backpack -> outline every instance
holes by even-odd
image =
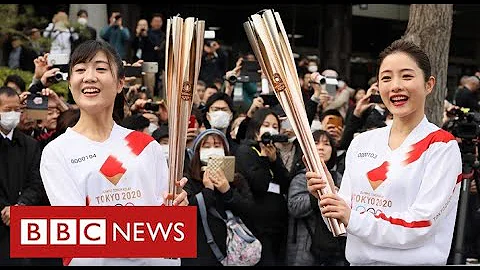
[[[227,226],[226,255],[221,252],[214,240],[208,225],[206,209],[202,193],[201,192],[196,195],[205,234],[212,250],[220,263],[225,266],[252,266],[256,264],[260,261],[261,257],[262,246],[260,242],[250,231],[239,217],[234,216],[230,210],[226,210],[227,219],[223,219],[216,209],[210,207],[209,212],[216,217],[223,220]]]

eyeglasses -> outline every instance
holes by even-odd
[[[230,111],[229,107],[210,107],[210,111],[214,112],[219,111],[230,112]]]

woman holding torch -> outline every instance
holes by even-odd
[[[72,54],[70,62],[68,83],[74,99],[81,111],[78,123],[47,145],[43,152],[40,167],[41,175],[51,206],[152,206],[165,204],[168,188],[168,174],[166,160],[159,145],[152,137],[140,132],[129,130],[118,125],[112,117],[116,95],[123,95],[125,73],[121,58],[114,48],[106,42],[91,40],[80,44]],[[148,258],[74,258],[63,262],[67,265],[180,265],[180,259]],[[183,191],[174,198],[173,205],[188,206],[187,193]],[[135,191],[135,196],[128,198],[115,195],[126,190]],[[182,189],[188,179],[184,178],[176,182]],[[109,201],[104,198],[106,193],[111,194]]]
[[[445,265],[449,254],[455,222],[462,170],[461,156],[458,144],[453,135],[441,129],[428,121],[425,115],[425,98],[433,90],[436,80],[431,74],[431,67],[427,54],[415,44],[404,40],[397,40],[382,52],[379,59],[378,86],[381,97],[388,110],[393,114],[393,125],[365,132],[354,138],[348,150],[346,158],[346,167],[338,194],[333,193],[321,195],[319,203],[324,218],[334,218],[340,220],[347,228],[346,258],[352,265]],[[317,190],[326,187],[326,181],[320,175],[313,172],[307,172],[308,190],[318,198]]]

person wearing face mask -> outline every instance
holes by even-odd
[[[230,150],[234,155],[238,147],[238,143],[232,139],[230,133],[231,129],[231,125],[235,111],[234,112],[233,102],[232,98],[224,92],[218,92],[209,97],[205,105],[205,119],[204,124],[206,129],[213,128],[220,130],[226,137],[229,145]]]
[[[255,226],[252,228],[254,233],[262,244],[262,252],[261,259],[258,265],[271,265],[276,266],[285,264],[286,236],[287,236],[288,214],[286,196],[290,182],[289,174],[274,144],[261,142],[261,138],[264,133],[268,132],[272,135],[279,134],[280,126],[280,121],[276,113],[270,108],[263,108],[257,109],[249,122],[245,135],[246,139],[240,144],[236,154],[236,166],[241,174],[245,176],[251,188],[255,204]]]
[[[78,39],[74,41],[72,45],[73,49],[74,49],[81,43],[87,40],[95,40],[97,37],[97,30],[89,25],[88,24],[88,13],[85,9],[80,9],[77,13],[77,22],[74,26],[74,31],[78,33],[79,37]]]
[[[193,148],[194,152],[191,162],[191,170],[188,176],[189,180],[185,186],[190,204],[194,206],[198,206],[196,195],[202,192],[207,210],[213,206],[226,219],[225,210],[230,210],[236,216],[240,217],[244,222],[248,228],[252,228],[255,221],[252,210],[255,206],[248,183],[241,173],[236,172],[232,183],[225,178],[224,172],[220,170],[216,171],[210,171],[205,168],[209,157],[216,156],[229,156],[230,154],[228,142],[223,132],[216,129],[207,129],[198,135],[194,142]],[[182,266],[204,265],[209,266],[221,266],[207,242],[202,222],[197,222],[197,254],[196,258],[186,258],[182,259]],[[215,241],[218,245],[222,253],[226,255],[226,229],[224,221],[217,218],[207,211],[207,221]],[[197,211],[197,220],[201,220],[200,213]]]
[[[349,265],[344,256],[345,246],[345,237],[334,237],[328,230],[327,226],[322,219],[317,203],[317,199],[308,192],[306,180],[306,169],[304,163],[302,167],[294,176],[290,185],[288,195],[289,225],[287,253],[287,266],[344,266]],[[337,188],[340,186],[342,175],[334,169],[336,162],[336,151],[335,142],[332,136],[327,132],[323,130],[317,130],[312,134],[319,157],[325,162]]]
[[[31,265],[31,259],[10,258],[10,207],[13,205],[42,205],[46,196],[39,170],[41,151],[39,144],[36,140],[20,131],[15,128],[20,121],[21,108],[19,96],[14,89],[4,86],[0,88],[0,214],[1,218],[0,227],[0,265]]]
[[[283,117],[281,117],[281,125],[280,134],[286,135],[288,138],[288,142],[279,142],[275,143],[281,158],[285,166],[289,172],[289,177],[291,178],[296,175],[297,171],[303,167],[303,162],[302,160],[303,152],[293,130],[293,128],[288,118],[286,117],[284,112],[282,110],[282,113]]]
[[[160,144],[161,152],[167,161],[167,165],[168,163],[169,149],[169,138],[168,127],[168,123],[163,123],[153,132],[151,136]],[[184,175],[189,175],[190,169],[190,161],[191,159],[187,150],[185,150],[184,167]]]

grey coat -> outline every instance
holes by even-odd
[[[308,192],[306,178],[306,171],[304,168],[295,175],[290,184],[288,192],[288,206],[289,216],[287,250],[287,265],[292,266],[309,266],[314,265],[314,259],[310,251],[311,241],[311,237],[308,232],[307,228],[301,219],[305,217],[313,233],[315,229],[315,215],[320,215],[317,200]],[[342,176],[336,171],[330,172],[337,174],[337,185],[339,185]],[[296,235],[295,232],[295,226],[296,228]]]

